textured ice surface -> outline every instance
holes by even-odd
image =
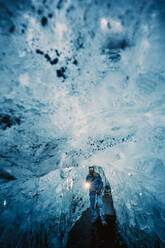
[[[87,193],[82,186],[87,173],[87,166],[93,164],[101,166],[111,185],[114,204],[119,228],[129,247],[153,247],[158,243],[165,244],[165,163],[164,151],[165,145],[165,74],[164,61],[165,39],[164,31],[165,19],[165,4],[163,0],[137,1],[130,0],[106,1],[39,0],[23,1],[0,0],[0,156],[0,206],[1,210],[0,225],[1,232],[0,243],[7,247],[37,247],[38,243],[51,247],[64,246],[67,236],[67,232],[88,206]],[[71,197],[77,197],[74,203]]]

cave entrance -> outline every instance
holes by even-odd
[[[98,218],[97,222],[94,224],[91,223],[90,208],[83,212],[82,216],[80,218],[75,224],[69,233],[68,237],[68,241],[66,247],[69,248],[78,248],[76,247],[82,248],[86,247],[87,248],[110,248],[108,247],[118,248],[120,247],[125,248],[127,247],[119,233],[116,222],[116,217],[115,210],[113,204],[113,199],[112,197],[110,184],[106,177],[102,168],[98,167],[94,169],[100,174],[103,180],[104,186],[103,195],[104,211],[107,223],[106,227],[102,225],[101,222],[100,218]],[[96,204],[96,209],[97,213],[99,211],[97,205]]]

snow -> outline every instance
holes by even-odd
[[[107,179],[111,186],[118,227],[129,247],[141,246],[152,247],[158,242],[163,246],[165,242],[165,211],[164,184],[165,160],[164,156],[165,140],[165,83],[164,53],[165,45],[164,24],[165,1],[131,1],[107,1],[66,1],[17,1],[1,0],[0,7],[0,48],[0,153],[0,206],[1,212],[0,223],[0,227],[3,231],[0,240],[0,246],[35,247],[38,238],[42,244],[50,247],[65,246],[68,232],[82,213],[89,205],[87,190],[83,186],[88,170],[88,166],[95,164],[106,182]]]

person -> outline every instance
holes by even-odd
[[[105,220],[104,209],[104,207],[102,199],[102,192],[103,184],[101,176],[97,173],[95,172],[94,167],[95,166],[89,166],[89,173],[86,178],[86,182],[89,184],[89,189],[90,207],[90,211],[92,219],[92,223],[95,223],[97,220],[97,214],[95,206],[95,202],[97,201],[98,209],[99,207],[99,212],[103,226],[107,224]]]

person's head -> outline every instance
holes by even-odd
[[[89,172],[90,174],[94,174],[94,166],[89,166]]]

